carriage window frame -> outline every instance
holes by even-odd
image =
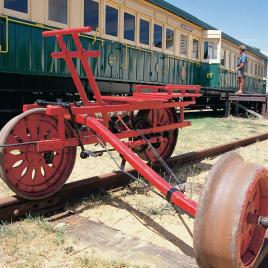
[[[228,69],[231,70],[232,68],[232,56],[231,51],[228,51],[229,55],[228,56]]]
[[[151,43],[152,39],[152,23],[150,19],[148,18],[142,17],[144,16],[139,16],[138,19],[137,32],[138,30],[138,43],[141,47],[148,48],[150,47],[152,42]],[[148,36],[149,44],[145,44],[141,42],[141,20],[142,20],[148,23],[149,27],[149,31]]]
[[[254,73],[256,77],[258,74],[258,65],[259,64],[255,63],[255,72]]]
[[[220,64],[222,68],[225,68],[226,60],[226,50],[222,49],[221,52]]]
[[[170,54],[174,54],[175,53],[175,49],[176,35],[176,30],[171,27],[165,27],[164,36],[164,38],[163,43],[165,44],[165,48],[166,52]],[[168,31],[172,31],[173,33],[173,43],[172,47],[167,48],[167,35]]]
[[[234,52],[233,57],[233,67],[232,65],[233,70],[236,70],[237,60],[237,56]]]
[[[15,10],[7,8],[4,7],[4,0],[2,4],[3,10],[4,15],[12,16],[23,19],[30,19],[31,3],[31,1],[29,0],[27,0],[27,13],[22,12]],[[1,8],[1,4],[0,6]]]
[[[195,37],[193,37],[192,42],[192,59],[195,60],[199,60],[200,58],[200,40]],[[197,49],[198,50],[194,51],[194,44],[195,40],[197,44]],[[197,57],[194,57],[194,53],[197,53]]]
[[[122,15],[122,26],[123,24],[122,30],[123,28],[122,33],[122,39],[125,41],[123,42],[129,43],[134,45],[137,41],[137,26],[138,28],[137,19],[137,14],[126,9],[127,10],[123,10]],[[134,40],[126,39],[125,36],[125,14],[127,14],[134,17]]]
[[[249,72],[252,76],[253,74],[253,69],[254,63],[250,61],[249,64],[250,70]]]
[[[261,77],[261,64],[259,62],[259,70],[258,68],[259,71],[258,76]]]
[[[164,40],[165,42],[164,38],[165,40],[164,35],[164,25],[160,23],[155,21],[152,25],[152,30],[153,28],[152,33],[153,38],[152,41],[152,45],[153,49],[159,51],[163,51],[164,47]],[[155,26],[161,27],[162,36],[161,37],[161,47],[159,47],[155,46]]]
[[[188,53],[189,49],[188,50],[189,42],[189,36],[187,34],[183,33],[180,34],[179,48],[179,52],[180,56],[188,58],[186,57],[188,57]],[[182,37],[185,36],[186,38],[186,44],[185,49],[186,49],[185,53],[182,53],[182,45],[181,47],[182,43]]]
[[[102,9],[101,2],[100,0],[90,0],[97,3],[98,3],[98,25],[96,29],[97,30],[93,29],[92,28],[92,32],[95,33],[96,33],[97,31],[98,35],[100,35],[101,29],[101,13]],[[83,15],[82,22],[84,26],[88,26],[89,25],[85,25],[85,1],[90,1],[88,0],[82,0],[83,2]],[[89,26],[91,26],[90,24]]]
[[[63,28],[68,26],[69,25],[70,17],[70,1],[68,0],[66,0],[67,4],[67,22],[66,24],[64,23],[59,22],[51,20],[50,18],[49,20],[49,0],[46,0],[46,23],[49,25],[54,26],[59,28]]]
[[[120,21],[121,23],[120,16],[121,18],[120,8],[119,6],[112,4],[114,3],[106,2],[104,6],[104,19],[103,17],[104,25],[104,36],[111,40],[113,40],[118,41],[120,38]],[[107,7],[113,8],[113,9],[117,10],[117,15],[118,13],[117,20],[117,36],[111,35],[107,33],[106,32],[107,28],[106,25],[106,15]]]

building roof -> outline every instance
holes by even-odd
[[[168,11],[178,16],[183,18],[188,21],[206,30],[219,30],[214,27],[208,24],[194,16],[171,4],[163,0],[145,0],[148,2],[159,7]],[[222,38],[226,39],[226,40],[239,46],[240,45],[245,45],[248,51],[249,51],[265,59],[266,60],[268,60],[268,57],[257,49],[247,45],[240,41],[223,32],[222,33]]]

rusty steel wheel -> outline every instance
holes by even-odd
[[[194,248],[196,259],[200,267],[207,268],[230,268],[253,267],[262,246],[266,230],[258,224],[259,216],[268,216],[268,170],[259,166],[244,161],[237,153],[231,152],[222,157],[213,168],[205,184],[204,189],[200,197],[194,228]]]
[[[50,150],[40,153],[35,151],[35,145],[25,145],[12,147],[0,148],[0,174],[2,178],[6,183],[17,195],[27,199],[41,199],[51,195],[59,190],[67,180],[74,166],[76,155],[76,147],[66,148],[62,150]],[[15,144],[57,138],[57,119],[45,114],[45,109],[37,108],[23,113],[9,121],[0,132],[0,144]],[[73,132],[68,122],[66,120],[66,137],[73,137]]]
[[[178,136],[178,129],[170,130],[159,133],[157,133],[146,135],[147,138],[154,137],[161,137],[163,142],[152,143],[153,147],[157,150],[158,153],[164,160],[170,158],[175,148],[177,142]],[[178,123],[178,118],[176,112],[174,108],[166,108],[164,109],[157,109],[157,126],[162,126],[170,124]],[[140,110],[134,119],[134,123],[133,124],[134,128],[143,129],[152,127],[153,118],[153,114],[152,110]],[[146,145],[135,147],[134,151],[139,155],[139,157],[146,161],[153,162],[157,162],[157,157],[153,153],[151,149]]]

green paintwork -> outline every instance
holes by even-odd
[[[96,40],[95,42],[90,38],[81,37],[83,47],[87,50],[101,50],[101,58],[90,59],[91,65],[95,78],[100,81],[115,81],[131,84],[143,83],[150,84],[198,84],[208,88],[232,90],[236,89],[235,74],[221,73],[219,64],[210,64],[193,62],[173,57],[163,53],[144,50],[107,40]],[[70,76],[67,66],[63,60],[52,60],[50,56],[51,52],[58,50],[56,40],[52,37],[44,39],[41,34],[44,29],[33,26],[13,22],[9,22],[9,52],[6,54],[0,54],[0,73],[6,73],[49,76],[66,77]],[[260,91],[259,83],[252,79],[247,79],[247,85],[252,88],[256,87],[258,92]],[[74,60],[78,72],[81,77],[85,79],[85,74],[81,67],[80,62]],[[74,44],[70,37],[65,37],[68,48],[74,49]],[[6,27],[3,18],[0,25],[0,33]],[[5,34],[0,34],[0,39],[1,43],[5,43]]]
[[[221,79],[220,84],[221,82],[221,88],[222,88],[227,91],[237,91],[238,87],[237,84],[237,80],[236,73],[234,72],[229,72],[226,70],[222,69],[221,72]],[[262,81],[263,80],[252,77],[250,77],[246,75],[245,78],[244,87],[244,91],[250,93],[263,93],[263,88]]]
[[[198,68],[196,68],[196,64],[182,60],[172,58],[162,53],[140,50],[136,48],[127,46],[120,43],[106,40],[102,41],[98,40],[94,43],[92,39],[82,37],[82,43],[85,49],[90,50],[101,50],[101,57],[96,59],[90,59],[94,75],[99,80],[109,80],[134,83],[154,83],[159,84],[174,83],[187,84],[192,83],[197,84],[199,81]],[[9,24],[9,52],[6,54],[0,54],[0,72],[41,75],[58,76],[69,76],[69,72],[65,63],[61,60],[52,60],[50,56],[51,52],[59,50],[54,37],[44,39],[41,34],[42,28],[11,22]],[[85,78],[85,75],[80,65],[75,61],[76,66],[80,76]],[[69,37],[65,37],[68,48],[74,48],[74,45]],[[181,77],[181,73],[184,65],[186,69],[186,78]]]
[[[266,94],[266,90],[267,82],[266,80],[263,80],[263,84],[262,91],[263,94]]]
[[[200,77],[201,81],[201,85],[205,86],[203,87],[214,88],[220,88],[220,65],[218,64],[214,64],[202,63],[201,66]]]

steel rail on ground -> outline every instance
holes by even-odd
[[[8,221],[8,222],[22,218],[29,214],[34,215],[46,215],[61,211],[65,208],[67,202],[73,202],[81,200],[85,197],[87,197],[94,193],[111,189],[125,186],[132,180],[122,172],[118,171],[119,172],[110,173],[92,177],[90,178],[77,181],[66,184],[62,189],[55,194],[47,198],[40,200],[26,200],[16,196],[12,196],[0,198],[0,221]],[[248,146],[257,142],[263,141],[268,139],[268,133],[262,134],[243,139],[217,146],[187,153],[172,157],[168,162],[171,166],[196,162],[200,161],[206,158],[213,157],[238,148]],[[137,173],[132,169],[127,171],[134,175]]]

